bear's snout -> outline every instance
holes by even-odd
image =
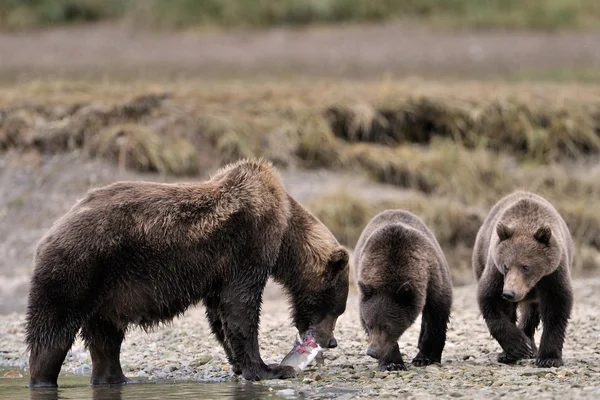
[[[329,340],[327,348],[328,347],[329,348],[333,348],[337,347],[337,340],[333,337]]]
[[[370,344],[367,349],[366,354],[371,357],[378,360],[379,356],[377,352],[371,344]]]
[[[515,292],[511,290],[503,290],[502,297],[504,299],[508,301],[513,301],[515,298]]]

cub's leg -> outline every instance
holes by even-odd
[[[491,334],[498,342],[504,351],[498,357],[498,361],[502,363],[513,363],[520,359],[532,358],[533,352],[530,341],[523,331],[516,326],[516,304],[503,299],[501,295],[503,287],[503,277],[495,267],[488,266],[485,271],[478,285],[478,296],[477,296],[479,308]]]
[[[530,339],[533,353],[534,357],[537,353],[537,349],[534,336],[536,330],[539,325],[540,321],[540,317],[539,308],[537,303],[531,302],[523,305],[522,310],[522,314],[519,323],[518,327],[524,332],[526,336]]]
[[[452,301],[451,297],[448,296],[443,293],[436,293],[431,291],[427,297],[422,316],[421,328],[418,345],[419,351],[416,357],[412,360],[412,364],[416,366],[425,366],[434,363],[440,363],[443,350],[445,345],[447,329],[450,317]]]
[[[558,367],[563,365],[562,352],[568,321],[572,312],[573,300],[572,291],[568,277],[562,276],[562,270],[557,270],[555,273],[542,279],[538,284],[540,291],[540,306],[541,318],[543,325],[543,330],[536,362],[537,367]]]

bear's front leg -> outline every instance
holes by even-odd
[[[232,355],[234,368],[240,369],[243,377],[248,380],[258,381],[268,379],[284,379],[296,377],[296,372],[292,366],[267,366],[263,361],[260,355],[258,340],[259,323],[263,289],[266,283],[266,279],[260,284],[255,284],[248,288],[248,282],[243,286],[229,284],[222,294],[220,308],[220,314],[222,318],[223,330],[225,341],[228,345]]]
[[[503,353],[499,355],[498,361],[502,363],[511,364],[521,359],[525,359],[533,357],[533,350],[529,338],[515,325],[516,315],[515,304],[509,302],[501,298],[502,284],[497,285],[487,284],[481,281],[478,290],[478,302],[480,310],[491,334],[503,349]]]
[[[216,296],[211,296],[204,299],[206,315],[211,327],[213,333],[218,341],[224,349],[228,361],[232,366],[232,370],[236,375],[240,375],[242,372],[241,368],[234,361],[233,354],[229,345],[225,340],[225,335],[224,335],[222,318],[220,314],[220,299]]]
[[[385,354],[380,357],[379,362],[379,370],[382,372],[389,371],[393,371],[408,370],[401,355],[397,341]]]
[[[536,364],[539,367],[559,367],[563,365],[562,352],[568,321],[571,315],[573,300],[572,290],[566,279],[561,276],[561,270],[557,270],[555,273],[542,279],[539,284],[540,289],[540,307],[543,329]]]

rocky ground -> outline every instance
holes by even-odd
[[[576,302],[564,349],[565,367],[539,370],[530,359],[512,367],[495,362],[499,346],[490,336],[476,306],[473,285],[456,288],[453,312],[442,364],[423,368],[409,367],[408,371],[379,373],[375,361],[365,355],[366,339],[358,321],[357,298],[353,292],[349,297],[347,311],[339,319],[336,331],[339,347],[325,352],[325,365],[317,368],[309,365],[301,378],[285,381],[264,381],[265,385],[287,386],[284,394],[291,396],[319,397],[319,393],[331,387],[352,391],[339,395],[343,397],[373,398],[377,396],[413,399],[422,398],[451,398],[494,399],[507,396],[522,399],[587,398],[600,398],[600,278],[575,281]],[[131,331],[123,344],[122,361],[125,372],[130,378],[211,381],[235,381],[222,349],[211,335],[201,307],[192,310],[171,324],[148,334],[136,329]],[[260,343],[263,359],[269,363],[279,362],[292,346],[295,330],[290,327],[286,304],[274,284],[270,284],[271,295],[265,302],[261,327]],[[0,316],[0,365],[27,367],[27,353],[24,345],[23,314],[13,313]],[[69,354],[63,368],[65,373],[90,374],[91,359],[79,339]],[[399,341],[405,359],[409,360],[416,355],[420,320],[418,320]]]

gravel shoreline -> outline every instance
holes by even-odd
[[[299,394],[315,398],[325,389],[338,388],[344,398],[400,397],[409,399],[426,398],[477,398],[494,399],[503,397],[547,399],[556,398],[600,398],[600,278],[574,281],[576,300],[564,348],[565,367],[539,370],[530,359],[513,366],[501,365],[495,361],[500,348],[490,335],[477,309],[474,284],[455,288],[453,312],[441,365],[434,365],[423,368],[409,367],[408,371],[378,373],[376,362],[365,355],[366,338],[358,321],[358,299],[355,292],[351,291],[346,312],[339,319],[336,330],[339,346],[325,353],[325,365],[321,367],[308,366],[301,378],[290,380],[264,381],[265,385],[288,387],[288,395]],[[223,351],[211,334],[202,307],[195,307],[173,322],[147,334],[137,328],[130,331],[124,342],[121,359],[125,373],[130,378],[208,381],[235,381],[239,379],[232,374]],[[278,363],[291,348],[296,330],[290,326],[287,303],[276,285],[269,282],[262,314],[260,341],[262,358],[268,363]],[[27,368],[27,354],[24,342],[24,313],[0,314],[0,365]],[[62,372],[90,375],[92,361],[79,338],[66,358]],[[416,356],[420,317],[400,340],[400,347],[406,362]]]

